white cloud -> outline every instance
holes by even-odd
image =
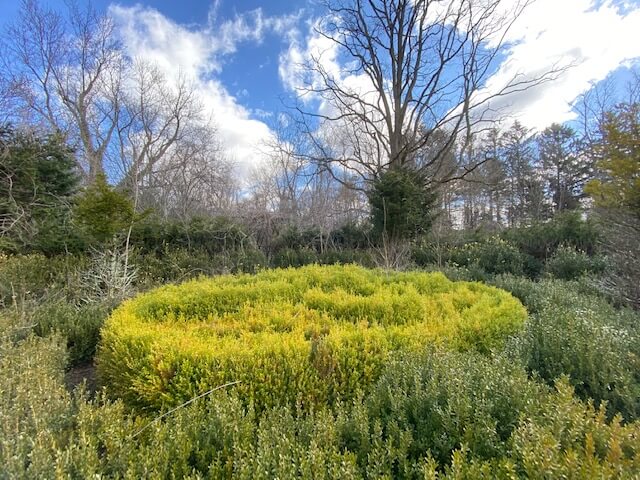
[[[640,44],[636,40],[640,25],[640,8],[637,4],[634,9],[617,7],[613,2],[608,1],[597,4],[590,0],[559,1],[555,0],[539,0],[530,6],[514,25],[508,40],[516,43],[510,48],[508,56],[498,71],[490,80],[489,84],[497,88],[516,73],[530,75],[548,70],[558,61],[576,64],[560,76],[557,80],[511,96],[506,100],[510,103],[509,110],[527,126],[539,129],[546,127],[551,123],[571,120],[574,116],[571,110],[571,103],[582,93],[588,90],[594,82],[600,81],[617,68],[640,56]]]
[[[233,19],[218,22],[215,14],[209,16],[209,26],[210,36],[216,51],[226,54],[235,53],[240,42],[250,41],[261,43],[267,33],[272,32],[285,37],[292,31],[302,15],[302,10],[284,16],[265,16],[262,9],[258,8],[235,16]],[[214,11],[218,6],[214,4]]]
[[[282,52],[279,57],[279,76],[284,86],[291,91],[300,91],[306,88],[319,88],[319,76],[309,72],[306,66],[312,59],[318,62],[327,73],[337,79],[341,79],[343,67],[339,63],[337,59],[338,53],[338,44],[318,33],[321,28],[321,20],[317,20],[308,24],[308,33],[305,39],[301,39],[302,34],[298,31],[292,32],[288,49]],[[309,94],[300,99],[306,102],[318,100],[317,96]]]
[[[299,32],[292,36],[288,49],[281,53],[279,59],[279,75],[282,83],[288,90],[298,93],[300,100],[308,105],[315,104],[321,113],[328,115],[336,112],[334,96],[320,93],[325,86],[325,82],[328,77],[336,82],[344,90],[354,93],[372,103],[377,103],[379,95],[368,76],[361,72],[355,72],[346,65],[340,62],[339,57],[340,52],[338,44],[320,33],[322,28],[321,19],[309,24],[309,31],[303,43]],[[318,64],[323,71],[322,75],[308,68],[309,64],[315,68]]]
[[[130,56],[151,61],[158,65],[162,72],[174,79],[183,74],[193,81],[200,100],[215,122],[227,155],[237,162],[241,176],[245,176],[254,163],[261,161],[260,146],[274,134],[264,122],[251,118],[251,112],[238,102],[238,97],[245,97],[250,93],[245,90],[240,90],[237,97],[230,94],[226,87],[214,76],[224,68],[224,56],[235,53],[240,42],[261,42],[267,32],[273,32],[284,35],[298,19],[298,14],[279,17],[266,17],[260,9],[220,22],[216,18],[217,6],[215,2],[210,12],[208,26],[198,30],[193,30],[174,22],[153,8],[139,6],[129,7],[111,5],[108,12],[115,20],[124,45]]]
[[[504,107],[504,111],[516,117],[527,126],[540,129],[552,123],[572,120],[571,103],[596,82],[601,81],[620,66],[640,57],[640,44],[637,40],[637,33],[640,29],[640,5],[636,2],[614,2],[610,0],[537,0],[530,5],[514,23],[505,39],[509,47],[502,63],[495,74],[487,80],[488,90],[498,91],[517,74],[522,78],[530,78],[548,71],[558,64],[574,65],[555,80],[521,92],[514,93],[493,103],[493,107]],[[365,89],[361,76],[351,74],[344,77],[345,66],[338,63],[339,53],[335,44],[314,32],[316,24],[311,24],[306,39],[298,35],[291,38],[288,49],[279,56],[279,75],[284,86],[292,91],[313,82],[300,66],[313,55],[320,56],[322,65],[330,72],[337,72],[336,77]],[[517,11],[520,0],[503,0],[502,13]],[[437,16],[444,13],[435,9],[433,15]]]
[[[212,70],[220,69],[214,54],[213,46],[207,35],[202,32],[189,30],[171,21],[155,9],[143,7],[139,5],[132,7],[125,7],[118,5],[110,5],[109,14],[115,20],[119,34],[129,54],[156,63],[165,73],[176,76],[180,71],[192,78],[197,78]]]

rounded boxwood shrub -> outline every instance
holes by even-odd
[[[298,404],[301,408],[352,398],[373,385],[392,352],[418,350],[429,344],[438,344],[454,350],[487,352],[502,345],[505,338],[520,328],[526,316],[525,308],[509,294],[494,287],[468,282],[451,282],[441,273],[387,272],[354,266],[312,266],[296,269],[265,270],[255,275],[230,275],[162,287],[126,302],[113,313],[103,329],[98,358],[99,373],[111,392],[134,406],[146,408],[160,408],[178,403],[227,382],[242,381],[233,388],[243,400],[259,409],[282,404]]]
[[[566,280],[572,280],[577,279],[584,275],[602,273],[605,267],[605,262],[601,257],[595,256],[588,256],[585,252],[577,250],[569,246],[560,246],[553,255],[547,262],[545,266],[545,271],[550,277]]]
[[[503,274],[508,273],[521,276],[524,272],[527,257],[522,253],[513,245],[497,237],[493,237],[483,242],[472,242],[451,251],[449,261],[459,266],[465,267],[473,269],[478,268],[489,274]]]

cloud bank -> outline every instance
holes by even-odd
[[[640,57],[640,43],[636,41],[640,26],[640,5],[632,2],[580,0],[538,0],[531,4],[515,22],[505,38],[507,48],[502,62],[486,84],[488,90],[496,92],[517,75],[521,78],[533,78],[559,65],[573,65],[555,80],[502,98],[491,106],[517,119],[530,128],[543,129],[551,123],[568,121],[576,117],[571,107],[575,99],[621,66],[633,63]],[[318,23],[309,23],[308,31],[291,39],[288,49],[280,55],[279,74],[284,87],[294,92],[306,81],[301,65],[312,57],[321,58],[323,66],[330,72],[346,70],[338,61],[339,56],[336,47],[315,31]],[[505,12],[513,11],[520,0],[504,0],[502,7]],[[352,75],[343,79],[357,84],[357,79]],[[342,78],[339,72],[335,78]]]
[[[202,104],[215,123],[228,156],[238,164],[240,176],[245,176],[254,164],[261,160],[260,146],[274,134],[263,121],[252,117],[252,112],[242,105],[239,101],[216,76],[224,68],[225,58],[236,53],[240,43],[260,43],[269,32],[284,36],[298,19],[299,13],[276,17],[266,17],[260,8],[221,22],[216,21],[216,5],[214,4],[205,27],[194,30],[174,22],[155,9],[138,5],[133,7],[110,5],[109,12],[115,22],[124,47],[132,58],[141,58],[155,63],[165,75],[174,78],[184,75],[192,81]]]
[[[204,25],[194,28],[178,24],[155,9],[139,5],[128,7],[113,4],[109,8],[109,14],[115,19],[123,43],[130,56],[154,61],[167,76],[185,75],[193,81],[200,99],[218,127],[220,138],[230,157],[238,163],[242,176],[261,160],[261,146],[274,136],[265,121],[275,113],[257,109],[251,110],[243,105],[241,91],[234,96],[218,77],[229,59],[243,48],[262,43],[269,34],[285,41],[285,47],[279,53],[278,71],[281,84],[286,91],[295,92],[305,74],[299,66],[312,56],[322,56],[325,67],[355,90],[371,90],[362,77],[349,71],[341,60],[335,44],[313,31],[318,19],[303,19],[303,9],[280,16],[267,16],[260,8],[228,18],[219,18],[219,3],[215,2]],[[507,39],[509,45],[504,60],[488,81],[487,87],[497,89],[516,74],[529,75],[549,69],[559,60],[573,62],[575,66],[562,74],[558,80],[509,96],[503,103],[509,113],[531,128],[542,129],[551,123],[572,120],[571,104],[579,95],[620,67],[640,58],[640,42],[635,41],[640,27],[640,4],[608,0],[538,0],[531,5],[515,23]],[[505,0],[505,8],[512,8],[518,0]]]

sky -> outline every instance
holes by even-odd
[[[313,0],[162,0],[120,1],[94,0],[93,5],[99,10],[106,11],[114,18],[123,44],[131,55],[153,60],[169,75],[186,74],[192,78],[207,109],[211,114],[229,156],[246,170],[259,161],[261,147],[274,135],[270,127],[278,113],[286,109],[285,99],[296,91],[296,65],[312,53],[333,48],[314,33],[313,27],[322,13]],[[640,55],[640,0],[536,0],[519,19],[509,33],[510,46],[488,84],[497,83],[515,72],[528,73],[543,71],[559,61],[575,64],[555,81],[510,97],[507,103],[508,112],[530,128],[540,130],[554,122],[570,121],[574,116],[571,103],[595,83],[609,77],[618,83],[625,82],[627,69],[635,65]],[[15,0],[0,0],[0,23],[9,22],[16,14],[19,2]],[[64,9],[64,0],[41,0],[54,8]],[[340,59],[329,55],[332,68],[341,69]],[[503,0],[508,5],[519,0]]]

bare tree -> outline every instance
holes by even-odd
[[[133,63],[123,97],[119,124],[117,128],[118,147],[114,157],[120,164],[122,178],[121,185],[130,190],[139,187],[149,187],[154,182],[153,177],[163,165],[163,160],[173,152],[173,148],[203,124],[202,109],[195,96],[194,87],[183,75],[174,80],[167,78],[156,65],[138,59]]]
[[[289,223],[304,227],[314,226],[325,232],[344,223],[354,222],[361,217],[364,211],[362,207],[364,197],[355,191],[356,179],[344,172],[338,182],[334,177],[338,172],[331,174],[324,165],[311,164],[299,153],[309,151],[309,137],[299,130],[300,125],[291,118],[283,114],[277,122],[272,125],[275,136],[263,147],[263,153],[270,161],[256,176],[260,178],[260,191],[263,197],[270,195],[271,199],[269,207]]]
[[[103,162],[118,122],[122,75],[125,62],[121,49],[113,33],[114,25],[109,16],[98,14],[90,5],[84,9],[70,2],[66,18],[49,8],[40,6],[36,0],[23,0],[17,21],[8,26],[3,39],[4,76],[5,94],[18,102],[15,106],[16,113],[48,128],[64,133],[70,142],[77,143],[81,150],[82,165],[89,182],[104,170]]]
[[[223,154],[222,148],[218,141],[215,129],[209,125],[190,128],[189,134],[177,141],[170,151],[159,163],[149,183],[145,188],[148,192],[145,196],[145,205],[150,206],[167,217],[174,217],[186,221],[195,215],[209,215],[229,212],[236,202],[238,189],[234,176],[235,166]]]
[[[327,166],[329,171],[348,170],[366,179],[374,178],[389,166],[412,165],[418,153],[431,144],[440,146],[416,168],[422,171],[436,167],[460,139],[469,138],[496,116],[495,109],[502,97],[553,79],[562,69],[557,68],[535,75],[516,74],[498,89],[488,90],[486,83],[503,51],[508,32],[531,0],[522,0],[511,3],[500,0],[328,0],[324,3],[328,11],[324,21],[315,30],[337,50],[333,57],[341,59],[348,70],[336,71],[327,64],[325,55],[317,54],[304,65],[298,97],[302,99],[296,108],[307,133],[313,141],[313,149],[301,154],[313,161]],[[457,178],[475,167],[467,165],[465,170],[450,173],[439,180]],[[303,102],[308,98],[320,99],[321,108],[315,111]]]
[[[604,233],[601,237],[602,249],[606,253],[609,263],[608,271],[599,280],[601,287],[619,301],[640,311],[640,241],[640,219],[623,208],[596,209]]]

